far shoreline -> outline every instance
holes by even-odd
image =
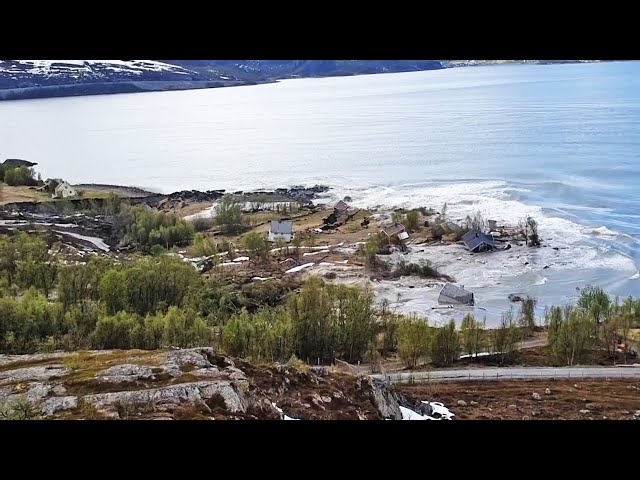
[[[65,84],[18,88],[0,89],[0,101],[35,100],[61,98],[124,94],[199,90],[234,87],[251,86],[279,83],[284,80],[318,79],[382,75],[387,74],[414,73],[464,68],[475,68],[520,65],[538,65],[542,66],[595,63],[604,62],[600,60],[543,61],[539,61],[488,61],[478,64],[472,63],[468,64],[456,63],[444,65],[440,68],[432,69],[379,72],[312,76],[297,76],[259,80],[199,81],[138,81],[104,82],[77,84]]]

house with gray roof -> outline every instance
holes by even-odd
[[[466,290],[462,287],[459,287],[450,283],[446,283],[442,288],[439,295],[438,302],[441,304],[448,304],[463,305],[474,306],[474,294]]]
[[[284,220],[280,221],[272,220],[270,223],[268,238],[269,242],[274,242],[278,240],[283,240],[288,243],[291,242],[294,237],[293,228],[293,221]]]
[[[493,236],[474,229],[465,234],[462,238],[462,240],[467,247],[471,252],[475,253],[493,250],[496,246]]]

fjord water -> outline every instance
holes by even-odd
[[[234,88],[0,102],[0,157],[35,160],[43,176],[62,177],[70,181],[136,185],[166,192],[182,189],[249,189],[320,183],[332,186],[334,199],[348,194],[360,206],[395,205],[441,207],[446,201],[453,220],[477,211],[503,222],[515,222],[526,214],[537,218],[545,244],[526,265],[516,257],[509,259],[486,257],[483,269],[459,273],[466,286],[478,289],[478,298],[497,308],[503,304],[507,293],[517,291],[538,295],[542,304],[568,302],[586,283],[599,283],[614,295],[640,295],[639,253],[640,221],[640,62],[611,62],[603,63],[552,65],[506,65],[352,77],[290,80],[272,84]]]

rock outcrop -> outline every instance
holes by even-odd
[[[16,357],[0,356],[0,411],[6,412],[16,407],[21,418],[43,418],[180,419],[402,419],[399,399],[392,387],[381,380],[349,374],[330,367],[309,367],[301,363],[257,366],[246,361],[219,355],[212,347],[164,351],[118,350]]]

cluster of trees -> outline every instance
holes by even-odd
[[[183,347],[191,347],[211,343],[212,331],[196,312],[174,306],[168,308],[166,312],[159,310],[155,313],[143,315],[122,310],[110,316],[101,302],[86,300],[73,305],[65,306],[59,302],[49,302],[44,295],[31,288],[25,294],[21,300],[11,297],[0,297],[0,352],[19,353],[59,349],[75,350],[83,348],[117,348],[124,349],[133,348],[154,349],[172,346]]]
[[[242,208],[240,204],[234,200],[233,195],[225,195],[220,202],[217,207],[215,220],[215,224],[219,226],[220,230],[223,234],[229,234],[236,235],[243,232],[247,229],[247,224],[242,214]]]
[[[39,184],[33,169],[25,166],[17,167],[0,164],[0,179],[4,181],[7,185],[14,186],[19,186],[24,185],[31,186]]]
[[[85,264],[60,265],[48,251],[42,238],[18,235],[10,239],[4,239],[0,245],[3,254],[0,269],[3,287],[0,291],[0,352],[25,353],[48,348],[61,348],[72,350],[83,348],[156,348],[160,346],[186,346],[210,342],[211,332],[197,308],[197,298],[203,286],[200,276],[190,265],[167,256],[158,258],[148,257],[117,265],[96,256]],[[20,298],[18,288],[25,292]],[[7,261],[11,254],[14,261]]]
[[[292,354],[303,359],[313,359],[328,360],[337,357],[351,361],[362,359],[374,340],[376,331],[376,314],[370,293],[359,288],[340,285],[327,285],[319,278],[314,277],[307,282],[298,295],[290,295],[285,305],[276,309],[262,308],[252,315],[245,311],[232,316],[223,329],[223,344],[232,355],[251,357],[257,360],[288,359]]]
[[[47,295],[53,290],[58,270],[58,265],[52,258],[47,244],[43,238],[21,232],[11,237],[0,237],[0,274],[2,278],[0,285],[12,290],[16,288],[27,289],[32,286],[42,291]]]
[[[193,238],[194,228],[190,223],[172,214],[161,212],[156,212],[142,205],[134,206],[122,204],[117,207],[119,211],[115,220],[115,226],[119,236],[123,238],[125,242],[133,242],[144,248],[149,248],[158,245],[167,249],[175,245],[182,245],[187,243]]]
[[[535,219],[529,216],[521,219],[518,224],[518,228],[520,235],[524,238],[526,246],[540,246],[541,242],[538,233],[538,225]]]
[[[486,322],[476,320],[472,314],[468,314],[463,319],[460,330],[456,330],[456,322],[452,320],[443,326],[437,327],[430,326],[423,318],[412,316],[399,318],[397,325],[397,348],[398,354],[407,367],[413,368],[428,360],[436,366],[448,366],[458,361],[462,352],[475,357],[481,352],[490,351],[498,358],[501,363],[512,361],[517,351],[517,345],[521,337],[517,327],[513,321],[509,321],[509,315],[505,316],[497,329],[486,329]]]
[[[545,322],[548,328],[549,342],[553,353],[558,360],[568,365],[572,365],[583,361],[588,353],[595,348],[605,350],[608,355],[615,358],[618,354],[618,345],[623,343],[627,347],[631,328],[640,324],[640,299],[635,300],[630,297],[620,304],[617,298],[614,302],[600,287],[589,286],[583,289],[576,306],[553,307],[545,311]]]

